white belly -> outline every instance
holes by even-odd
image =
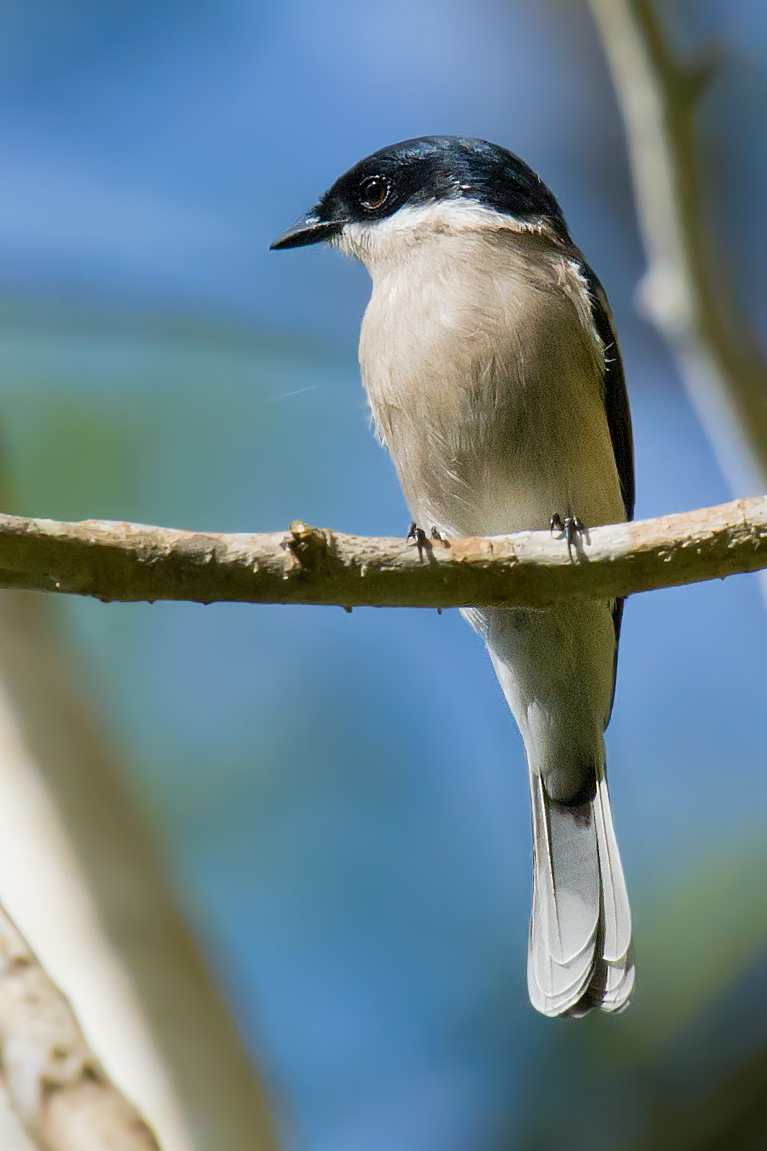
[[[361,328],[360,357],[363,380],[379,432],[390,450],[413,516],[427,531],[433,524],[450,535],[494,534],[547,527],[553,513],[578,515],[587,526],[624,519],[619,482],[603,402],[603,350],[593,327],[586,289],[575,265],[544,237],[509,232],[438,234],[420,242],[381,268],[373,268],[373,293]]]

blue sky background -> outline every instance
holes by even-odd
[[[703,1012],[758,963],[767,942],[765,874],[767,625],[756,579],[744,578],[637,597],[627,607],[615,713],[608,735],[614,814],[636,912],[639,989],[627,1015],[570,1026],[537,1018],[526,1001],[525,954],[530,885],[529,811],[522,748],[479,642],[455,613],[222,606],[61,604],[111,729],[125,746],[131,788],[159,837],[180,896],[227,993],[245,1039],[272,1081],[286,1147],[300,1151],[444,1151],[525,1147],[529,1132],[556,1125],[560,1105],[591,1066],[585,1053],[624,1051],[626,1100],[637,1087],[626,1051],[676,1067]],[[619,121],[587,12],[576,2],[391,0],[387,5],[229,0],[9,0],[0,11],[0,415],[20,512],[74,518],[90,515],[222,530],[277,530],[296,518],[365,534],[403,534],[409,520],[389,462],[370,434],[356,367],[356,337],[368,290],[365,270],[324,249],[272,254],[267,245],[355,160],[391,141],[425,133],[477,134],[513,148],[537,168],[562,201],[574,235],[606,284],[622,334],[635,422],[640,517],[730,498],[662,345],[632,305],[642,267]],[[678,2],[663,8],[679,47],[689,51],[712,32],[729,44],[728,64],[701,106],[700,133],[712,221],[743,286],[743,300],[763,333],[767,173],[763,112],[767,86],[767,15],[758,0]],[[569,1126],[569,1146],[616,1147],[636,1136],[642,1120],[627,1102],[608,1136],[590,1111]],[[723,1043],[727,1013],[708,1062],[737,1056],[747,1038]]]

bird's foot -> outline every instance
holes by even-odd
[[[568,550],[571,554],[572,548],[578,538],[586,529],[584,524],[578,516],[568,515],[563,519],[559,513],[555,513],[550,520],[550,532],[553,534],[558,531],[560,538],[564,537],[567,542]]]
[[[436,526],[431,526],[430,539],[424,530],[415,521],[411,523],[406,539],[408,541],[412,540],[419,549],[431,545],[431,541],[441,542],[446,548],[450,546],[446,537],[442,535]]]

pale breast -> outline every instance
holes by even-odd
[[[525,233],[480,231],[430,236],[371,267],[373,293],[363,321],[360,344],[362,376],[378,431],[390,450],[413,516],[424,526],[435,525],[452,534],[491,534],[547,527],[553,513],[579,515],[588,526],[624,518],[618,478],[603,402],[603,349],[593,326],[586,286],[575,263],[545,237]]]

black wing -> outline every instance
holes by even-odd
[[[632,430],[629,404],[622,359],[611,310],[604,290],[601,283],[591,268],[584,262],[583,269],[590,292],[594,324],[603,344],[605,357],[604,400],[610,435],[619,478],[626,519],[631,520],[634,514],[635,496],[635,485]]]
[[[604,388],[604,402],[625,512],[627,521],[633,519],[635,502],[635,480],[632,425],[622,359],[611,310],[603,286],[591,268],[585,262],[582,266],[589,288],[594,324],[604,347],[605,363]],[[613,609],[613,620],[616,638],[615,661],[613,676],[613,695],[614,699],[617,665],[617,652],[625,599],[620,598],[615,601]]]

